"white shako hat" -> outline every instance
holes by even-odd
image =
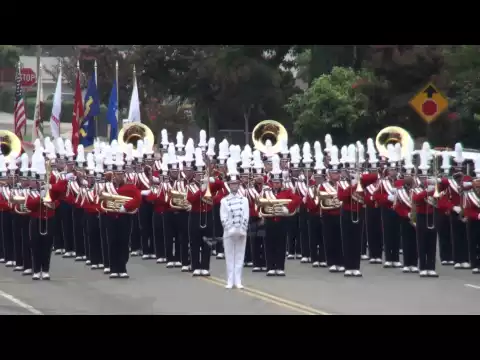
[[[358,152],[358,156],[360,167],[361,165],[362,167],[366,160],[365,157],[365,148],[363,144],[359,141],[356,142],[356,147]]]
[[[448,151],[443,151],[441,155],[442,155],[442,162],[441,169],[442,169],[444,173],[448,174],[450,172],[451,166],[451,156]]]
[[[376,155],[377,155],[377,152],[374,144],[373,139],[369,138],[368,140],[367,138],[367,146],[368,162],[371,168],[375,169],[376,168],[377,168],[379,160]]]
[[[455,145],[454,152],[455,150],[454,161],[456,163],[456,167],[462,167],[463,163],[465,160],[464,156],[463,155],[463,147],[461,143],[456,143]]]
[[[98,153],[96,154],[95,155],[95,177],[99,179],[100,179],[103,177],[104,169],[104,163],[103,165],[104,159],[104,154]]]
[[[227,181],[228,183],[232,183],[239,182],[239,174],[237,168],[237,164],[234,159],[232,157],[228,158],[226,163],[227,165]]]
[[[475,158],[474,162],[475,172],[477,178],[480,178],[480,155],[477,155]]]
[[[356,148],[354,144],[350,144],[347,149],[347,155],[349,168],[353,169],[355,167],[356,163]]]
[[[195,148],[193,139],[189,138],[187,141],[185,148],[185,154],[183,158],[183,166],[185,169],[189,169],[193,168],[193,163],[195,159],[194,156],[195,152]]]
[[[202,129],[199,133],[199,141],[197,146],[201,148],[202,151],[205,151],[208,145],[207,140],[207,136],[206,131]]]
[[[333,145],[332,138],[330,134],[326,134],[325,137],[325,149],[324,149],[326,153],[329,153],[331,148]]]
[[[164,153],[166,153],[168,149],[168,147],[170,143],[168,139],[168,133],[166,129],[162,129],[161,132],[161,139],[160,146]]]
[[[40,139],[37,138],[34,142],[34,151],[41,151],[43,155],[44,149],[41,143]]]
[[[56,150],[57,158],[62,159],[66,159],[66,154],[65,145],[63,139],[60,137],[58,137],[55,141],[55,146]]]
[[[48,154],[49,150],[50,149],[52,148],[50,147],[52,143],[51,139],[49,138],[51,137],[45,137],[44,142],[44,151],[45,155]],[[52,160],[51,159],[51,164],[52,162],[53,161],[54,163],[54,160]]]
[[[85,167],[86,165],[86,160],[84,150],[84,146],[80,144],[77,148],[77,154],[76,161],[77,167],[81,169]]]
[[[206,154],[210,159],[210,161],[216,160],[215,155],[216,157],[215,148],[216,143],[215,138],[211,137],[208,141],[208,148],[206,152]]]
[[[74,150],[73,152],[73,147],[71,142],[69,139],[65,139],[64,143],[66,159],[67,163],[72,164],[76,163],[75,162],[75,158],[74,160],[75,154]]]
[[[95,172],[95,167],[94,154],[92,153],[88,153],[87,156],[87,168],[86,166],[87,174],[93,176],[94,176]]]
[[[150,144],[150,142],[148,138],[146,138],[144,139],[144,143],[143,154],[145,159],[153,159],[154,157],[154,155],[153,144]]]
[[[262,174],[263,176],[264,168],[264,162],[263,162],[261,157],[261,153],[259,150],[255,150],[254,152],[253,150],[253,165],[254,173],[257,174]]]
[[[226,161],[229,156],[229,144],[227,140],[225,138],[219,145],[219,153],[217,159],[219,164],[226,164]]]
[[[342,147],[340,151],[341,153],[340,163],[342,163],[346,168],[349,159],[348,158],[348,149],[346,145],[342,146]]]
[[[4,178],[7,177],[8,169],[6,165],[5,158],[6,157],[2,154],[0,154],[0,178]]]
[[[387,146],[387,156],[388,164],[389,168],[393,168],[391,169],[397,168],[397,161],[398,161],[397,157],[397,153],[393,144],[389,143]]]
[[[406,174],[412,174],[412,170],[414,169],[413,160],[412,162],[413,157],[413,153],[412,153],[410,148],[407,148],[405,151],[404,162],[403,167],[405,171]]]
[[[338,147],[334,145],[331,146],[330,151],[329,170],[330,171],[338,171],[339,169],[340,162],[338,156]]]
[[[46,156],[52,164],[55,162],[56,158],[56,154],[55,147],[54,143],[50,141],[46,146]]]
[[[324,161],[324,157],[320,142],[316,141],[314,144],[315,168],[317,174],[321,174],[325,169]]]
[[[142,163],[143,162],[145,146],[144,145],[144,141],[142,140],[138,140],[137,142],[137,146],[134,152],[134,157],[137,159],[138,163]]]
[[[134,159],[133,153],[134,149],[133,148],[133,144],[129,143],[126,148],[125,151],[125,161],[127,166],[131,166],[133,164],[135,157]]]
[[[118,142],[117,140],[113,140],[110,145],[111,147],[111,151],[113,159],[114,160],[115,160],[118,152],[118,146],[119,148]]]
[[[282,179],[283,173],[280,167],[280,157],[276,154],[275,153],[272,157],[272,161],[271,180],[274,181],[281,181]]]
[[[429,162],[428,155],[428,151],[426,148],[422,148],[422,149],[420,152],[420,165],[418,166],[418,170],[419,168],[421,174],[426,175],[428,174],[428,171],[430,167]]]
[[[30,169],[29,168],[29,157],[27,153],[23,153],[21,156],[20,176],[22,178],[28,178]]]
[[[291,169],[298,169],[300,168],[301,160],[300,149],[298,145],[296,144],[290,148],[290,161]]]
[[[312,162],[313,164],[313,159],[312,157],[310,144],[309,142],[305,142],[303,145],[302,152],[302,164],[304,168],[311,168]]]
[[[95,154],[99,152],[100,150],[100,142],[101,144],[100,140],[96,139],[95,138],[93,145],[93,151],[92,149],[93,154]],[[88,163],[88,158],[87,161]]]
[[[237,165],[237,167],[242,160],[241,155],[241,147],[238,145],[232,145],[230,148],[230,157],[234,159]]]
[[[110,145],[107,145],[104,150],[104,169],[107,171],[113,171],[113,165],[114,165],[112,149]]]
[[[177,141],[175,145],[176,151],[176,155],[180,155],[180,156],[184,154],[183,151],[184,147],[185,149],[183,132],[179,131],[176,136],[176,141]]]
[[[172,143],[170,143],[168,147],[167,154],[168,152],[168,168],[171,169],[179,169],[179,161],[178,161],[175,149],[175,145]]]
[[[289,157],[290,152],[288,146],[288,139],[284,138],[281,138],[280,141],[280,152],[282,159],[288,159]]]
[[[162,158],[161,166],[159,170],[161,170],[161,175],[165,175],[164,176],[168,175],[169,163],[169,156],[168,151],[166,152],[164,152]]]
[[[197,147],[195,150],[195,160],[194,171],[198,172],[203,173],[206,167],[206,165],[203,158],[203,151],[201,147]]]
[[[245,174],[249,174],[252,163],[250,154],[251,155],[247,149],[244,149],[241,153],[241,160],[240,169],[240,173]]]
[[[122,172],[125,170],[124,167],[125,165],[123,151],[120,150],[120,148],[118,148],[117,151],[115,158],[114,165],[114,172]]]

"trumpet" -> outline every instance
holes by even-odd
[[[294,215],[298,212],[298,208],[292,213],[287,214],[289,215],[278,215],[280,209],[289,204],[293,200],[289,199],[274,199],[258,198],[256,202],[259,209],[259,216],[263,218],[275,217],[280,216],[285,217],[289,217]]]
[[[353,210],[353,202],[356,201],[356,211],[351,211],[351,220],[353,224],[358,224],[360,220],[360,203],[363,203],[362,195],[364,190],[361,184],[361,171],[359,157],[359,152],[357,147],[355,153],[356,157],[355,161],[356,173],[356,178],[357,184],[355,190],[352,194],[350,199],[351,203],[351,207]]]
[[[41,198],[40,203],[40,213],[42,213],[42,205],[47,207],[48,208],[53,209],[54,207],[50,194],[50,187],[49,183],[51,175],[52,170],[51,161],[47,160],[45,165],[46,167],[45,182],[46,180],[45,187],[45,194],[43,198]],[[46,219],[45,222],[45,227],[46,228],[42,229],[42,220],[40,217],[39,222],[39,232],[41,236],[43,236],[47,235],[48,231],[48,222]]]
[[[101,209],[106,212],[119,213],[121,208],[127,202],[132,200],[132,198],[127,196],[115,195],[107,192],[103,192],[99,197]],[[137,209],[131,212],[128,212],[128,214],[134,214],[139,210]]]
[[[427,206],[427,212],[426,217],[427,229],[432,230],[435,228],[435,209],[437,206],[438,200],[441,195],[439,191],[438,176],[438,164],[437,157],[438,156],[434,155],[433,160],[433,169],[434,183],[435,181],[434,188],[435,188],[433,196],[426,198]],[[433,209],[432,214],[429,218],[428,206],[431,206]]]
[[[187,197],[187,193],[180,192],[175,190],[170,190],[169,195],[170,196],[170,200],[169,204],[171,208],[179,210],[183,210],[190,211],[190,210],[192,206],[189,201],[188,203]]]
[[[209,176],[209,170],[208,170],[207,170],[204,181],[208,182],[207,183],[207,186],[205,194],[201,197],[201,202],[200,207],[201,205],[200,219],[200,226],[201,230],[206,228],[208,224],[208,219],[206,211],[203,219],[202,216],[203,211],[202,207],[206,207],[208,205],[213,205],[213,197],[211,192]],[[207,168],[208,169],[208,165]]]

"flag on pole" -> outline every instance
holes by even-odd
[[[37,92],[35,109],[34,116],[34,124],[33,122],[31,141],[33,143],[37,137],[42,140],[44,139],[43,122],[44,101],[43,92],[43,82],[42,80],[43,76],[42,65],[40,64],[38,77],[37,78]]]
[[[85,148],[93,145],[96,134],[96,121],[95,117],[100,116],[100,104],[99,97],[97,89],[95,71],[91,77],[88,86],[87,91],[85,95],[84,106],[85,104],[83,121],[81,122],[80,131],[80,142]]]
[[[51,136],[55,139],[60,137],[60,119],[61,115],[62,97],[62,70],[60,66],[60,68],[53,100],[52,113],[50,119]]]
[[[133,79],[134,84],[131,98],[130,102],[129,113],[128,118],[129,122],[141,122],[140,109],[140,105],[138,88],[137,83],[136,77],[134,74],[134,81]]]
[[[84,115],[84,110],[83,106],[82,93],[80,83],[80,71],[78,68],[76,78],[76,84],[74,98],[74,108],[72,120],[72,137],[71,141],[74,152],[77,153],[77,148],[80,142],[80,124],[82,123]]]
[[[27,121],[26,116],[25,104],[24,100],[24,96],[21,85],[21,67],[19,62],[18,64],[15,79],[16,86],[14,106],[14,132],[16,136],[23,140],[23,134],[25,133]]]
[[[117,89],[117,85],[116,81],[114,81],[111,92],[108,106],[107,115],[107,120],[110,127],[110,142],[117,139],[118,131],[118,121],[117,116],[118,104]]]

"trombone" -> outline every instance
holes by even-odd
[[[364,191],[364,190],[361,184],[361,170],[360,165],[358,148],[356,148],[355,157],[356,178],[357,182],[355,190],[352,194],[350,199],[351,203],[351,210],[354,206],[354,200],[356,203],[356,216],[354,210],[350,211],[351,215],[351,220],[353,224],[358,224],[360,220],[360,203],[364,201],[362,200],[361,195]]]
[[[205,158],[206,168],[203,182],[206,180],[207,184],[207,188],[205,194],[201,197],[200,210],[200,219],[199,217],[200,228],[203,229],[207,228],[208,222],[207,205],[213,205],[212,195],[210,185],[210,163],[208,157],[204,156]],[[205,215],[202,217],[203,210],[205,210]]]
[[[46,236],[48,233],[48,219],[45,219],[45,226],[43,230],[42,227],[42,205],[45,206],[50,209],[53,209],[52,200],[50,194],[50,181],[51,173],[52,169],[50,160],[47,160],[45,166],[46,164],[45,185],[45,192],[46,192],[44,197],[40,199],[40,207],[39,230],[39,234],[42,236]]]
[[[433,196],[426,199],[427,204],[426,219],[426,223],[427,229],[431,230],[435,230],[435,211],[437,204],[438,200],[440,197],[439,187],[438,180],[438,161],[436,153],[433,157],[433,173],[435,184],[434,186],[435,188]],[[431,206],[432,208],[432,214],[430,217],[429,214],[428,207]]]

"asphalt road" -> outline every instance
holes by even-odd
[[[439,267],[440,279],[422,279],[417,275],[403,274],[397,269],[384,269],[380,266],[363,263],[364,278],[345,278],[340,274],[331,274],[325,269],[313,269],[309,264],[300,264],[298,260],[288,260],[287,265],[287,276],[283,278],[266,278],[265,274],[253,273],[245,268],[245,290],[224,290],[224,261],[212,258],[212,278],[193,278],[189,273],[182,273],[177,269],[168,269],[152,260],[145,261],[138,258],[131,258],[129,266],[130,280],[110,280],[99,271],[93,271],[82,263],[53,256],[51,280],[34,282],[28,277],[24,277],[3,266],[0,267],[0,315],[15,314],[22,315],[27,314],[46,315],[63,314],[90,315],[101,314],[181,314],[296,315],[399,314],[480,314],[480,276],[474,275],[469,271],[443,267]]]

